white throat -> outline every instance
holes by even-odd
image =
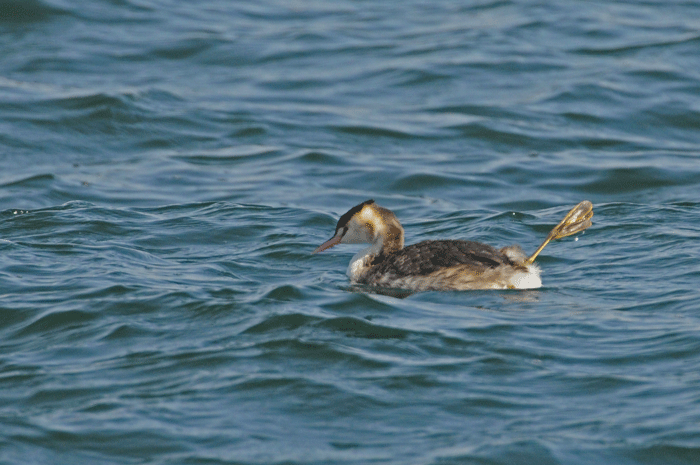
[[[351,281],[357,281],[366,271],[370,264],[369,262],[372,257],[380,253],[383,245],[381,241],[375,243],[355,254],[351,260],[346,272]]]

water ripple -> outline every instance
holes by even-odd
[[[697,463],[700,433],[698,279],[700,193],[697,7],[689,2],[413,2],[306,2],[303,8],[278,0],[245,4],[210,0],[201,3],[0,1],[0,94],[4,105],[0,129],[0,301],[0,442],[3,463],[208,463],[235,464],[588,463],[638,464]],[[460,238],[533,250],[570,208],[585,198],[594,203],[593,226],[583,234],[551,243],[539,257],[545,287],[528,292],[386,292],[349,283],[344,270],[358,247],[348,244],[314,256],[310,252],[333,232],[339,216],[368,197],[395,211],[405,228],[407,243],[436,238]]]

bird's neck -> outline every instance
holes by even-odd
[[[390,254],[401,250],[404,246],[404,232],[402,227],[398,221],[393,218],[393,221],[389,221],[382,225],[382,227],[377,230],[378,233],[375,242],[366,250],[370,253],[379,254]]]

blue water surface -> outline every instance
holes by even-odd
[[[79,464],[693,464],[700,463],[700,79],[700,3],[683,1],[334,1],[182,2],[147,0],[0,0],[0,387],[0,464]],[[540,256],[544,287],[531,291],[384,293],[350,285],[344,271],[357,246],[340,246],[316,256],[310,252],[332,235],[338,216],[369,197],[395,212],[405,227],[407,243],[436,238],[468,239],[533,251],[571,207],[585,198],[594,203],[594,225],[583,234],[550,244]]]

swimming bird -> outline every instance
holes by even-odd
[[[352,259],[347,270],[351,282],[370,286],[418,291],[439,290],[439,291],[481,289],[532,289],[541,287],[540,269],[533,261],[550,241],[572,235],[590,227],[594,209],[590,201],[583,201],[570,210],[563,220],[553,228],[539,248],[528,258],[519,246],[509,246],[499,249],[478,242],[461,240],[428,240],[404,247],[404,229],[393,212],[376,204],[373,200],[367,200],[349,210],[338,219],[334,236],[314,250],[313,255],[339,244],[369,243],[370,246],[356,254]]]

